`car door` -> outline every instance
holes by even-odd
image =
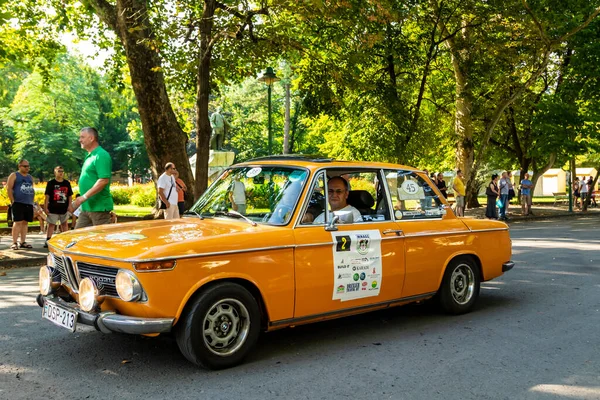
[[[473,236],[463,222],[450,210],[447,201],[442,197],[429,179],[415,171],[405,170],[385,170],[386,181],[394,209],[393,217],[396,223],[396,229],[402,230],[405,240],[405,254],[406,272],[402,297],[410,297],[435,293],[438,289],[446,266],[449,260],[473,246]]]
[[[349,197],[367,197],[364,188],[369,186],[369,181],[373,186],[371,191],[377,199],[368,204],[356,202],[363,206],[361,210],[362,220],[350,223],[336,224],[334,230],[328,230],[327,225],[330,221],[330,215],[326,213],[324,223],[314,224],[309,221],[318,216],[306,218],[312,209],[325,208],[323,204],[328,204],[329,195],[326,177],[338,176],[340,171],[328,170],[318,173],[309,192],[303,211],[303,223],[299,221],[294,230],[296,243],[295,260],[296,293],[294,318],[316,317],[326,314],[352,310],[379,304],[385,304],[401,297],[404,278],[404,239],[391,216],[389,199],[381,178],[380,171],[373,170],[356,172],[350,180],[352,188],[359,186],[364,190],[349,190]],[[371,181],[365,177],[378,177]]]

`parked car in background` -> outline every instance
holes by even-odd
[[[105,333],[116,332],[149,335],[173,332],[182,354],[194,364],[214,369],[230,367],[241,362],[255,344],[260,332],[325,320],[435,298],[444,310],[454,315],[471,311],[479,295],[480,283],[497,277],[513,267],[508,226],[501,222],[456,217],[443,197],[420,170],[400,165],[284,156],[259,159],[234,166],[224,172],[181,219],[138,222],[92,227],[53,236],[47,265],[40,269],[38,301],[45,319],[74,332],[79,324],[90,325]]]

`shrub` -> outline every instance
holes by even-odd
[[[34,202],[36,202],[41,206],[43,206],[45,201],[45,185],[44,188],[40,189],[41,188],[34,187],[35,194],[34,195]]]
[[[156,192],[154,187],[152,184],[146,185],[137,185],[135,192],[131,197],[131,204],[142,207],[151,207],[155,205],[156,201]]]
[[[248,196],[249,201],[253,204],[255,208],[270,208],[273,204],[279,193],[282,189],[275,183],[270,184],[254,185],[251,192]]]
[[[126,205],[131,203],[132,191],[130,187],[124,186],[118,185],[120,186],[113,185],[110,189],[113,199],[115,205]]]
[[[373,197],[374,198],[376,198],[376,193],[374,183],[365,179],[355,178],[350,178],[349,183],[351,187],[352,190],[365,190],[369,192]]]

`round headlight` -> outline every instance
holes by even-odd
[[[53,256],[50,252],[47,256],[47,266],[51,267],[55,267],[55,264]]]
[[[89,278],[84,278],[79,285],[79,302],[81,309],[87,312],[94,310],[98,305],[97,297],[99,293],[95,283]]]
[[[40,267],[39,276],[39,289],[41,294],[45,296],[51,292],[52,276],[52,272],[50,268],[46,266]]]
[[[142,292],[141,286],[138,280],[135,275],[131,272],[127,270],[119,270],[116,277],[116,286],[117,292],[120,298],[125,301],[129,302],[138,300],[141,296]]]

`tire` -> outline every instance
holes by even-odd
[[[175,335],[178,346],[183,355],[191,362],[201,367],[209,369],[221,369],[230,367],[240,364],[256,343],[260,332],[261,314],[256,299],[243,287],[234,283],[227,282],[214,285],[205,290],[186,307],[185,315],[176,326]]]
[[[446,269],[438,295],[440,305],[443,310],[448,313],[457,315],[469,312],[473,307],[478,297],[480,289],[480,273],[476,263],[470,258],[462,257],[451,261]]]

